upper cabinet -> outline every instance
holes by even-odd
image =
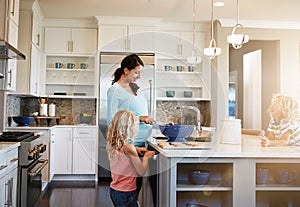
[[[8,0],[9,4],[8,2],[8,15],[9,19],[13,21],[16,25],[18,25],[19,19],[19,2],[20,4],[19,0]]]
[[[156,42],[155,47],[158,57],[161,55],[170,57],[178,59],[185,59],[191,55],[194,47],[195,47],[198,53],[199,50],[199,55],[202,56],[202,52],[205,46],[205,34],[207,33],[207,29],[204,25],[200,24],[196,24],[193,33],[193,25],[189,23],[161,23],[156,33],[156,38],[155,36]]]
[[[131,25],[100,25],[100,50],[103,51],[125,52],[129,51],[136,52],[153,52],[154,48],[154,27],[149,26]]]
[[[97,51],[97,29],[91,28],[55,28],[49,27],[45,29],[45,53],[68,54],[95,54]]]
[[[19,12],[19,0],[0,0],[1,7],[0,8],[0,37],[5,40],[7,41],[15,47],[17,48],[18,44],[18,32]]]
[[[144,18],[122,17],[123,18],[115,17],[97,17],[99,26],[99,50],[106,52],[153,52],[155,48],[155,36],[156,24],[158,23],[158,19],[152,18]]]
[[[18,43],[19,47],[18,48],[26,54],[26,60],[18,62],[17,85],[16,93],[36,95],[40,95],[40,82],[42,81],[40,77],[41,63],[40,65],[41,53],[40,49],[41,27],[41,23],[43,19],[42,13],[38,4],[36,1],[32,2],[28,1],[24,2],[22,0],[20,7],[20,14],[19,31],[20,33]]]

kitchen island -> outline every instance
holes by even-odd
[[[159,186],[160,192],[159,206],[185,206],[189,202],[200,203],[207,206],[220,207],[231,207],[258,207],[269,206],[270,202],[281,202],[289,206],[300,206],[300,200],[299,196],[300,190],[300,174],[285,184],[278,184],[278,171],[283,168],[292,171],[300,172],[300,147],[295,146],[273,147],[261,147],[259,137],[251,135],[242,135],[242,144],[238,145],[222,144],[217,140],[205,145],[204,149],[193,149],[193,147],[182,149],[171,148],[165,149],[158,146],[153,139],[148,140],[150,145],[159,152],[158,159]],[[191,170],[208,170],[210,173],[209,182],[204,185],[194,185],[189,182],[188,175]],[[256,184],[256,171],[260,168],[268,169],[268,183],[262,185]]]

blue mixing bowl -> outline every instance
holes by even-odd
[[[191,135],[193,131],[195,126],[193,125],[189,125],[168,124],[164,125],[159,125],[160,130],[162,134],[169,138],[168,141],[169,142],[179,141],[180,142],[185,142],[185,138]]]
[[[17,123],[19,127],[20,126],[29,126],[29,125],[34,119],[34,117],[30,116],[26,117],[28,116],[15,116],[11,118],[13,119],[13,121]]]

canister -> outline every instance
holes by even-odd
[[[241,120],[239,119],[224,119],[226,120],[222,120],[221,137],[221,142],[225,144],[241,144]]]
[[[47,111],[48,107],[48,104],[41,104],[40,107],[40,115],[43,116],[48,116],[48,109]]]
[[[55,116],[55,104],[51,103],[49,106],[49,116]]]

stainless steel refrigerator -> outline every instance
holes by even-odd
[[[121,62],[124,57],[131,53],[113,52],[100,52],[100,69],[99,76],[100,74],[99,83],[100,81],[98,102],[99,104],[98,108],[99,140],[99,146],[98,161],[99,159],[98,175],[99,179],[110,178],[109,163],[106,148],[107,117],[107,91],[111,85],[114,71],[119,67]],[[148,107],[149,115],[154,117],[155,103],[154,96],[155,98],[155,92],[153,88],[155,84],[154,70],[155,70],[155,53],[135,53],[143,60],[144,64],[144,68],[141,72],[141,78],[136,82],[139,86],[139,92],[147,99],[148,103]]]

